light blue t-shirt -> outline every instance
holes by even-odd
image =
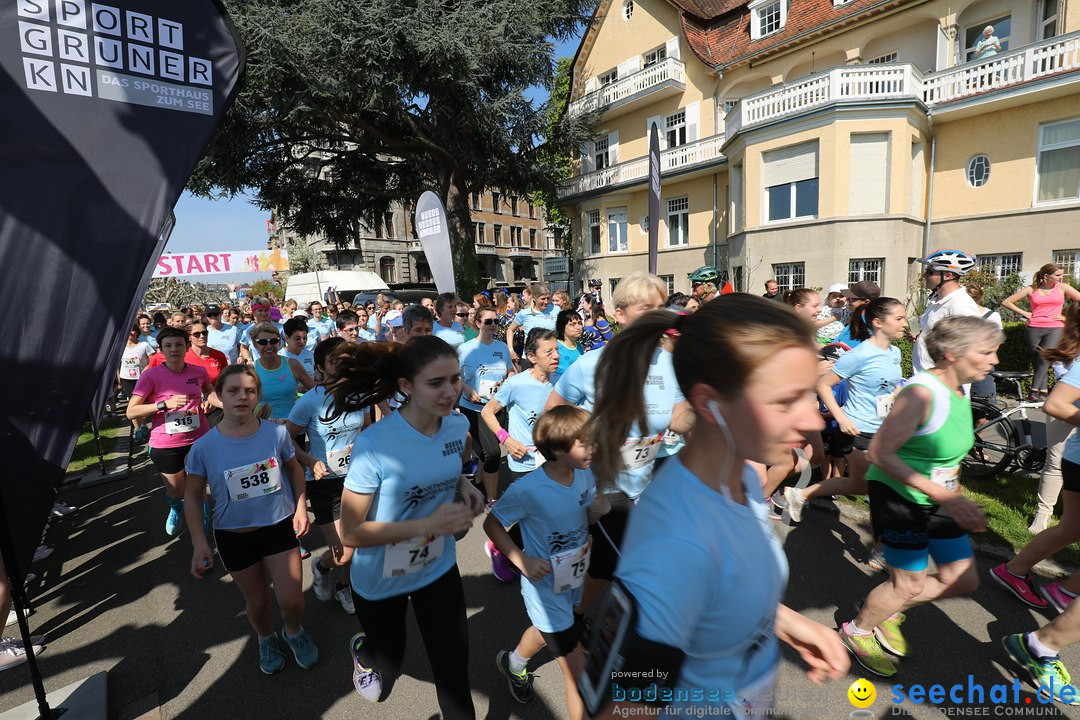
[[[535,448],[532,431],[536,421],[543,411],[548,398],[553,388],[550,382],[540,382],[529,372],[522,372],[508,379],[501,385],[494,398],[503,407],[508,409],[508,431],[510,436],[528,448]],[[536,469],[539,453],[532,449],[519,460],[507,453],[506,459],[508,468],[514,472],[527,472]]]
[[[310,443],[310,454],[325,463],[329,472],[328,477],[344,477],[349,467],[350,455],[348,451],[353,444],[357,435],[364,426],[367,414],[365,411],[345,413],[330,421],[324,420],[329,414],[332,397],[327,394],[325,388],[320,385],[305,394],[297,400],[288,417],[288,421],[306,430]],[[315,480],[308,469],[306,474],[309,482]]]
[[[240,344],[247,346],[251,354],[252,359],[257,359],[259,351],[258,347],[251,336],[251,331],[259,324],[257,323],[249,326],[241,332]],[[284,347],[286,340],[283,330],[283,323],[271,322],[278,330],[281,337],[281,347]]]
[[[246,529],[271,526],[295,514],[298,507],[283,464],[294,457],[295,450],[284,426],[260,420],[259,430],[248,438],[232,438],[222,435],[216,426],[194,442],[186,458],[185,467],[187,473],[206,478],[214,503],[213,527],[220,530]],[[231,483],[226,480],[226,473],[234,478]],[[274,486],[277,490],[266,494]]]
[[[852,338],[850,325],[845,327],[834,339],[833,342],[843,343],[848,346],[848,348],[853,349],[862,343],[863,341]]]
[[[884,420],[884,414],[879,417],[879,405],[886,415],[890,406],[893,392],[902,380],[901,351],[897,346],[890,346],[888,350],[882,350],[869,342],[862,342],[854,349],[841,355],[833,366],[833,372],[848,382],[848,398],[843,408],[844,413],[861,433],[875,433]]]
[[[460,323],[454,322],[448,327],[444,326],[436,321],[433,326],[433,335],[443,340],[456,349],[465,342],[464,335],[464,328]]]
[[[279,351],[279,355],[293,359],[300,363],[312,378],[314,378],[315,372],[315,367],[313,351],[306,347],[298,354],[294,354],[283,348]]]
[[[635,425],[627,439],[662,435],[671,423],[674,406],[685,399],[676,379],[670,352],[659,348],[654,351],[645,383],[644,394],[647,417],[649,424],[644,433]],[[559,380],[555,390],[567,401],[591,412],[595,402],[595,381],[596,367],[605,349],[601,348],[587,353],[571,365]],[[652,463],[635,468],[627,468],[616,477],[616,488],[632,498],[637,498],[648,484],[652,470]],[[678,450],[671,446],[664,454],[674,454]]]
[[[529,331],[538,327],[554,331],[556,328],[558,314],[560,310],[558,306],[550,302],[546,309],[542,313],[533,309],[523,309],[515,316],[515,322],[524,330],[527,342]]]
[[[207,326],[208,335],[207,342],[208,346],[221,352],[226,356],[231,365],[237,362],[239,352],[240,332],[236,327],[223,323],[221,330],[214,329],[212,326]]]
[[[146,343],[150,345],[152,349],[157,350],[159,349],[159,345],[156,339],[156,332],[152,330],[150,334],[144,335],[140,335],[137,342],[142,342]]]
[[[1076,464],[1080,464],[1080,433],[1073,432],[1068,437],[1062,456],[1064,459]],[[1060,381],[1072,387],[1080,388],[1080,362],[1076,362],[1071,367],[1067,373]],[[1074,404],[1080,409],[1080,399]]]
[[[463,382],[484,396],[488,382],[495,383],[502,382],[513,368],[507,345],[493,341],[485,345],[477,337],[458,346],[458,355],[461,368]],[[471,403],[463,393],[460,399],[460,406],[478,412],[483,409],[483,404]]]
[[[311,350],[322,340],[332,336],[336,330],[336,322],[328,318],[319,318],[317,319],[309,318],[307,322],[308,334],[306,349]]]
[[[513,482],[490,511],[505,528],[518,523],[521,530],[524,555],[550,560],[554,556],[585,546],[589,542],[588,509],[595,493],[595,481],[591,470],[575,470],[572,485],[565,486],[550,477],[542,467]],[[556,593],[554,572],[538,581],[533,581],[521,575],[521,592],[531,623],[543,632],[558,633],[574,626],[573,608],[581,601],[583,586]],[[583,579],[587,565],[569,570],[574,577]]]
[[[373,495],[366,520],[380,522],[397,522],[428,517],[442,504],[452,503],[461,476],[462,456],[469,423],[463,415],[453,412],[441,420],[439,430],[431,437],[418,432],[398,413],[393,413],[356,437],[344,487],[351,492]],[[452,535],[434,536],[426,546],[420,537],[390,546],[363,547],[355,549],[350,575],[353,589],[367,600],[379,600],[406,594],[424,587],[448,572],[456,562],[455,541]],[[404,573],[399,570],[410,549],[417,553],[415,571]]]
[[[703,700],[670,704],[672,709],[726,706],[723,692],[752,686],[768,677],[780,660],[774,628],[776,612],[784,594],[788,573],[786,557],[768,519],[757,475],[747,466],[742,477],[748,505],[740,505],[703,483],[675,457],[664,465],[631,513],[615,574],[635,598],[638,610],[637,630],[641,637],[681,649],[686,656],[675,686],[681,689],[704,691]]]
[[[568,368],[584,355],[580,345],[573,349],[568,348],[561,342],[557,343],[559,358],[559,364],[556,371],[551,378],[552,385],[556,384],[561,375],[565,373]]]
[[[373,331],[363,328],[357,328],[357,341],[362,342],[375,342],[378,338]]]

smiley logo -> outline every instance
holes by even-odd
[[[850,686],[847,693],[850,702],[854,707],[862,709],[867,708],[873,704],[876,698],[876,692],[875,688],[871,683],[864,679],[859,679]]]

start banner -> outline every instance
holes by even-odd
[[[284,271],[289,269],[287,251],[275,248],[272,252],[262,251],[231,251],[163,254],[158,258],[153,275],[156,278],[207,275],[227,273]]]

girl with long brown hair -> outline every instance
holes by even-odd
[[[1049,363],[1039,351],[1054,348],[1060,341],[1064,324],[1063,308],[1066,299],[1080,303],[1080,291],[1064,283],[1064,270],[1053,263],[1047,263],[1035,273],[1032,284],[1022,288],[1002,302],[1003,306],[1021,316],[1028,324],[1026,335],[1031,354],[1034,374],[1031,392],[1028,398],[1031,401],[1046,400],[1048,393],[1048,373]],[[1030,312],[1019,307],[1016,303],[1025,298],[1029,300]]]

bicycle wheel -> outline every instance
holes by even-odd
[[[1019,444],[1016,431],[1010,419],[1005,417],[999,408],[979,400],[971,400],[974,427],[975,443],[964,462],[964,474],[969,477],[980,478],[996,475],[1006,469],[1012,462]]]

